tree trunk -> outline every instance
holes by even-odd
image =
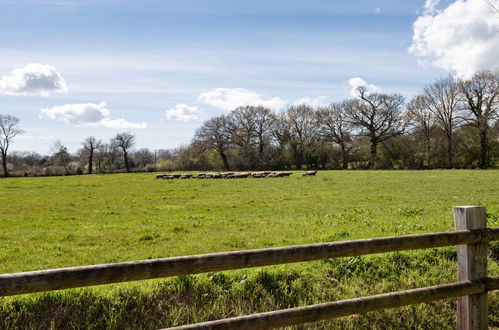
[[[225,167],[227,171],[231,171],[230,170],[227,158],[224,152],[223,151],[219,151],[219,153],[222,159],[224,166]]]
[[[453,168],[453,154],[452,137],[452,133],[447,133],[447,160],[448,166],[449,168]]]
[[[297,170],[301,170],[303,165],[303,153],[300,147],[296,145],[294,149],[295,157],[295,162],[296,168]]]
[[[342,169],[346,170],[348,167],[347,154],[345,145],[342,143],[340,144],[342,156]]]
[[[127,173],[131,172],[130,171],[128,160],[128,156],[126,151],[124,150],[123,149],[123,153],[125,165]]]
[[[263,169],[264,161],[263,157],[264,149],[264,143],[260,141],[259,146],[259,161],[258,159],[259,166],[262,170]]]
[[[7,153],[2,151],[2,164],[4,177],[8,177],[9,175],[7,167]]]
[[[369,168],[374,168],[375,164],[376,157],[377,153],[377,144],[378,142],[374,140],[371,140],[370,152],[370,156],[368,164]]]
[[[480,168],[485,168],[489,167],[489,147],[487,130],[486,128],[480,130]]]
[[[428,168],[430,167],[430,163],[431,145],[431,139],[429,134],[430,133],[426,134],[425,139],[426,149],[425,147],[426,155],[425,159],[426,163],[425,167]]]
[[[65,170],[65,174],[68,175],[69,175],[69,172],[67,168],[66,161],[63,155],[61,153],[61,157],[63,164],[63,166]]]
[[[89,159],[89,166],[88,173],[91,174],[92,174],[93,170],[93,150],[90,150]]]

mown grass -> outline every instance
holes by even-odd
[[[301,178],[297,175],[287,178],[226,180],[155,180],[153,174],[128,174],[38,178],[16,178],[0,180],[0,273],[224,251],[449,230],[453,229],[452,205],[483,205],[487,207],[489,227],[499,225],[499,171],[438,170],[433,171],[320,171],[317,177]],[[322,261],[150,281],[146,281],[0,299],[0,328],[30,327],[37,328],[155,328],[353,297],[455,281],[456,269],[454,248],[448,248]],[[354,328],[363,327],[453,328],[455,300],[445,300],[433,303],[394,309],[305,326]],[[494,292],[490,297],[491,324],[499,327],[499,298]],[[489,268],[492,275],[499,275],[497,245],[493,245]]]

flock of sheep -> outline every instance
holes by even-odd
[[[276,177],[286,177],[292,175],[292,172],[273,172],[263,171],[261,172],[235,172],[213,173],[200,173],[196,175],[188,174],[180,174],[176,173],[168,174],[160,174],[156,175],[156,179],[163,179],[167,180],[178,179],[189,179],[193,178],[200,179],[219,179],[226,178],[224,179],[247,178],[251,177],[253,178]],[[307,176],[315,176],[318,171],[309,171],[301,174],[302,177]]]

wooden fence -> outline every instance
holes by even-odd
[[[387,308],[402,306],[448,298],[458,297],[457,324],[458,329],[488,329],[487,306],[487,292],[499,289],[499,277],[487,277],[487,242],[499,240],[499,227],[486,229],[486,216],[484,207],[476,206],[460,206],[454,208],[455,231],[326,243],[198,255],[76,267],[8,274],[0,274],[0,296],[5,296],[139,280],[200,273],[307,261],[388,252],[439,247],[457,245],[458,282],[397,292],[256,314],[178,327],[174,329],[265,329],[317,321]]]

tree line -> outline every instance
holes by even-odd
[[[198,128],[190,144],[170,150],[133,150],[136,136],[128,132],[117,134],[108,144],[91,136],[86,139],[76,154],[71,155],[60,141],[53,145],[53,155],[45,156],[34,153],[12,152],[7,163],[7,151],[10,143],[15,136],[22,133],[18,119],[12,116],[0,116],[0,149],[4,174],[8,175],[8,163],[18,171],[30,171],[37,175],[65,174],[124,171],[187,170],[245,170],[382,168],[417,169],[446,168],[492,168],[499,155],[499,74],[489,71],[480,71],[468,79],[441,78],[425,86],[420,93],[407,102],[401,94],[370,92],[364,87],[357,88],[355,97],[320,107],[303,104],[290,106],[277,113],[262,106],[250,106],[238,107],[229,113],[210,118]]]
[[[493,165],[492,160],[499,156],[498,134],[499,90],[499,75],[490,71],[480,71],[468,79],[443,78],[425,86],[422,91],[406,104],[403,96],[397,93],[369,93],[365,87],[358,87],[356,97],[321,107],[314,107],[305,104],[289,106],[283,111],[277,114],[261,106],[249,106],[237,108],[228,114],[214,117],[206,121],[197,131],[191,144],[178,153],[186,167],[237,169],[274,169],[331,168],[335,169],[360,168],[402,168],[413,169],[436,168],[487,168]]]

